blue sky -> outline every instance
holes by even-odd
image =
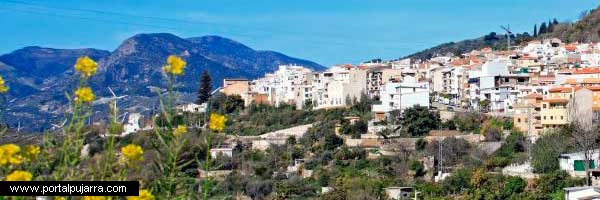
[[[125,39],[137,33],[170,32],[183,37],[209,35],[221,35],[241,42],[255,49],[275,50],[292,56],[312,60],[324,65],[343,63],[357,63],[373,58],[394,59],[445,42],[474,38],[493,31],[501,32],[500,25],[509,23],[515,32],[532,31],[533,25],[555,17],[560,21],[576,21],[582,11],[594,8],[599,4],[594,0],[506,0],[496,1],[474,0],[286,0],[213,0],[209,1],[191,0],[156,1],[152,0],[138,0],[134,1],[118,0],[88,1],[74,0],[0,0],[0,55],[27,46],[40,46],[58,48],[73,48],[92,47],[112,51]]]

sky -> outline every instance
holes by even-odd
[[[582,12],[597,7],[599,3],[595,0],[504,0],[496,1],[474,0],[247,0],[112,0],[92,1],[70,0],[0,0],[0,55],[28,46],[39,46],[55,48],[95,48],[113,51],[124,40],[138,33],[148,33],[169,32],[185,38],[207,35],[217,35],[233,39],[258,50],[273,50],[295,57],[311,60],[326,66],[345,63],[357,64],[374,58],[395,59],[442,43],[479,37],[490,32],[503,32],[499,25],[510,25],[514,32],[533,32],[533,25],[555,18],[561,21],[576,21]]]

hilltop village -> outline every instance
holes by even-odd
[[[331,172],[339,165],[347,167],[358,165],[357,159],[376,160],[392,157],[405,163],[403,169],[396,169],[394,180],[403,180],[392,184],[384,181],[382,187],[370,194],[385,195],[393,199],[412,198],[415,193],[431,198],[436,196],[473,197],[472,173],[496,173],[504,181],[515,181],[520,184],[517,194],[496,194],[503,198],[528,198],[536,195],[543,200],[550,193],[560,197],[600,194],[595,186],[573,187],[566,186],[599,185],[596,172],[599,158],[596,144],[582,149],[578,135],[594,129],[600,108],[600,43],[565,43],[557,38],[531,41],[522,46],[513,47],[510,51],[495,51],[489,47],[456,56],[439,55],[427,60],[406,59],[389,61],[374,60],[356,65],[344,64],[331,66],[327,71],[318,72],[296,65],[281,65],[278,70],[255,80],[230,78],[225,80],[219,90],[224,102],[234,102],[252,112],[266,108],[283,108],[288,115],[277,115],[280,129],[270,127],[254,129],[242,126],[230,129],[228,142],[210,151],[215,158],[220,154],[235,158],[237,144],[252,150],[269,152],[278,148],[291,149],[288,168],[281,168],[288,178],[297,176],[301,179],[322,179],[323,170]],[[548,176],[573,177],[538,194],[541,177]],[[329,192],[342,190],[334,178],[314,192],[324,195]],[[205,111],[207,106],[192,103],[178,106],[185,113],[200,113]],[[420,181],[442,184],[440,191],[427,191]],[[452,181],[466,181],[462,186],[446,186],[448,177]],[[354,169],[357,174],[369,173],[368,168]],[[323,113],[338,112],[340,116],[332,118]],[[324,149],[315,148],[324,144],[333,145]],[[333,156],[334,164],[322,156]],[[335,136],[320,133],[329,129]],[[305,141],[305,146],[298,145],[296,141]],[[477,171],[478,167],[485,166],[485,171]],[[315,167],[322,164],[326,168]]]

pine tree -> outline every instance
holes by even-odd
[[[547,26],[545,22],[543,22],[540,27],[538,34],[539,35],[541,35],[547,32]]]
[[[537,24],[534,25],[533,37],[537,37],[538,35]]]
[[[552,23],[554,24],[552,25],[558,25],[559,23],[556,18],[554,18]]]
[[[207,102],[210,97],[210,94],[212,89],[211,80],[212,82],[210,74],[205,70],[202,75],[201,78],[197,96],[197,100],[196,103],[199,104],[199,105],[204,103]]]

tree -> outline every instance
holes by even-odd
[[[527,182],[521,178],[519,177],[509,177],[505,184],[505,186],[504,190],[505,196],[509,196],[523,192],[526,186],[527,186]]]
[[[534,25],[533,37],[537,37],[538,35],[538,33],[537,24]]]
[[[548,25],[547,32],[549,33],[553,31],[554,25],[551,20],[550,22],[549,20]]]
[[[532,158],[531,164],[533,168],[535,173],[547,173],[559,169],[558,159],[561,153],[564,153],[568,147],[569,140],[564,133],[557,131],[552,131],[544,134],[541,138],[536,141],[531,150],[531,154]]]
[[[428,134],[430,130],[436,129],[441,122],[438,114],[429,110],[427,107],[415,106],[404,110],[402,114],[402,119],[403,131],[412,135],[413,136],[422,136]]]
[[[547,33],[547,26],[545,22],[543,22],[540,27],[538,34],[539,35],[543,35],[541,34]]]
[[[484,36],[484,41],[488,42],[493,41],[494,41],[498,40],[497,33],[495,32],[490,32],[489,34]]]
[[[205,70],[202,75],[201,78],[199,87],[198,91],[196,104],[198,104],[199,105],[204,103],[207,102],[210,97],[211,89],[212,91],[211,77],[209,73]]]
[[[478,129],[482,122],[484,118],[484,116],[479,113],[473,112],[469,112],[465,113],[459,113],[455,116],[453,120],[456,122],[457,128],[461,131],[469,132]]]
[[[490,100],[486,99],[482,100],[480,100],[479,103],[480,110],[484,111],[485,112],[489,110],[490,108],[490,104],[491,104]]]
[[[444,191],[449,194],[458,194],[469,188],[470,188],[470,181],[472,173],[472,169],[459,169],[453,172],[451,176],[447,177],[442,183],[443,192]]]
[[[428,143],[425,139],[421,138],[419,138],[415,143],[415,149],[418,151],[426,150],[424,149],[427,147],[427,143]]]
[[[468,155],[469,150],[471,149],[471,145],[465,139],[452,137],[448,137],[442,140],[442,145],[443,163],[445,166],[449,166],[457,164],[463,160],[462,158]],[[435,140],[428,143],[426,150],[427,155],[438,157],[439,155],[439,148],[440,146],[439,141]]]
[[[589,168],[592,157],[596,152],[598,147],[598,141],[600,137],[596,124],[592,123],[592,117],[593,115],[591,107],[581,106],[579,105],[586,105],[585,98],[579,98],[577,93],[574,98],[572,98],[568,104],[568,116],[570,123],[569,131],[574,141],[574,145],[576,150],[584,155],[584,167],[586,174],[586,185],[591,186],[591,173]],[[591,92],[590,94],[590,100],[591,98]],[[584,91],[578,91],[581,92],[586,92]]]
[[[218,93],[211,98],[213,98],[211,102],[211,109],[216,110],[223,113],[232,113],[241,109],[244,107],[244,102],[240,95],[225,95],[221,93]]]
[[[538,177],[534,179],[534,185],[536,185],[535,189],[533,193],[536,198],[534,199],[551,199],[547,197],[553,194],[551,193],[562,192],[562,188],[571,187],[583,184],[583,180],[570,177],[566,171],[561,170],[559,171],[555,171],[548,173],[542,174]]]

